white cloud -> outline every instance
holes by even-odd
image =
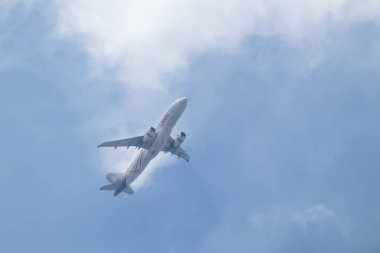
[[[319,204],[306,208],[306,209],[296,213],[292,217],[294,221],[303,226],[307,226],[309,224],[320,222],[331,219],[335,217],[335,213],[324,205],[325,204]]]
[[[336,29],[340,30],[354,23],[369,22],[379,22],[380,12],[380,2],[372,0],[361,1],[335,0],[306,1],[298,0],[283,1],[277,0],[266,1],[262,0],[243,0],[203,1],[199,0],[187,1],[164,0],[154,1],[129,1],[115,0],[111,1],[87,0],[77,1],[58,1],[58,30],[62,36],[80,42],[98,66],[109,69],[116,69],[117,76],[130,87],[148,86],[160,89],[168,85],[168,78],[174,77],[185,70],[191,63],[192,58],[209,50],[219,50],[227,52],[235,52],[244,40],[250,36],[268,37],[273,36],[296,43],[306,43],[310,45],[322,43],[327,39],[326,32]]]

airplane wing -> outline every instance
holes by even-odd
[[[183,159],[189,162],[189,156],[185,150],[180,147],[175,148],[173,145],[174,143],[174,139],[171,137],[170,136],[166,144],[161,150],[162,151],[166,153],[166,152],[170,152],[171,154]]]
[[[150,146],[152,142],[143,143],[143,136],[139,136],[137,137],[130,138],[118,140],[105,142],[98,145],[98,149],[100,147],[115,147],[113,148],[122,147],[128,147],[132,146],[140,148],[148,149]]]

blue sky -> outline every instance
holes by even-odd
[[[379,157],[380,97],[379,5],[374,1],[364,1],[361,5],[345,1],[321,0],[309,5],[293,0],[287,4],[274,1],[232,1],[185,2],[159,1],[155,4],[115,1],[110,4],[99,1],[0,1],[0,68],[1,162],[0,193],[1,199],[0,252],[267,252],[376,252],[380,247]],[[191,155],[190,163],[161,155],[149,168],[137,185],[135,195],[114,198],[109,192],[101,192],[97,188],[105,183],[104,173],[126,169],[136,150],[99,150],[95,147],[103,141],[141,134],[157,122],[164,111],[175,99],[183,96],[189,97],[188,107],[173,133],[185,131],[188,136],[183,146]]]

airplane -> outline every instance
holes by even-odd
[[[118,147],[127,147],[134,146],[140,150],[135,158],[125,173],[109,173],[104,177],[112,183],[101,187],[100,190],[105,190],[114,191],[114,196],[116,196],[122,192],[132,195],[134,192],[130,185],[144,170],[148,165],[151,160],[157,156],[159,152],[169,153],[185,160],[189,163],[189,156],[185,150],[180,147],[187,135],[183,132],[180,132],[175,139],[170,136],[173,128],[183,113],[187,105],[188,100],[184,97],[177,100],[171,105],[160,121],[156,128],[150,127],[149,129],[144,135],[130,138],[101,143],[98,147],[112,147],[116,149]]]

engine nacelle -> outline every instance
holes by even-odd
[[[154,136],[156,132],[155,128],[154,127],[150,127],[150,128],[146,133],[143,138],[143,141],[144,143],[150,141]]]
[[[174,148],[176,148],[180,146],[182,144],[186,137],[186,134],[183,132],[181,132],[181,133],[177,135],[177,137],[174,142],[173,144]]]

